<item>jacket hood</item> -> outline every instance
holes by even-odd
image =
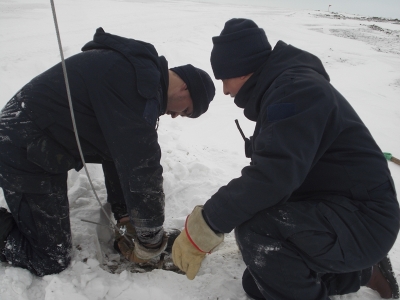
[[[325,79],[329,81],[330,79],[320,59],[314,55],[308,52],[287,44],[282,41],[278,41],[272,53],[265,66],[265,72],[262,72],[263,80],[266,85],[270,86],[273,81],[281,74],[288,69],[291,69],[300,67],[313,69],[315,71],[325,77]]]
[[[116,51],[123,55],[132,65],[135,71],[136,75],[138,93],[143,97],[147,99],[155,97],[157,92],[161,77],[160,70],[160,66],[158,54],[154,46],[145,42],[118,36],[107,33],[101,27],[96,30],[93,40],[84,45],[81,50],[84,51],[96,49],[107,49]]]
[[[261,101],[264,94],[274,81],[278,77],[284,72],[289,69],[298,68],[308,68],[313,70],[320,74],[329,82],[330,79],[320,59],[314,55],[308,52],[287,44],[282,41],[278,41],[266,62],[250,77],[240,90],[235,98],[235,104],[239,107],[245,109],[244,113],[247,118],[253,121],[257,120],[259,110]]]

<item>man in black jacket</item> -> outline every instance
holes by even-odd
[[[173,245],[173,260],[192,280],[196,275],[206,252],[212,251],[223,239],[223,234],[235,229],[236,240],[247,267],[243,276],[243,286],[246,292],[255,299],[326,299],[330,296],[354,292],[364,285],[377,290],[383,298],[398,297],[398,288],[387,254],[395,242],[399,228],[399,209],[393,181],[384,156],[368,130],[346,99],[329,82],[329,77],[320,61],[316,56],[280,41],[272,49],[263,30],[249,19],[232,19],[227,22],[220,35],[213,38],[214,46],[211,55],[211,62],[215,77],[222,80],[224,93],[235,98],[235,104],[244,110],[245,116],[256,123],[253,136],[245,141],[246,155],[251,158],[251,164],[243,169],[241,176],[223,187],[202,206],[197,206],[187,220],[185,228]]]
[[[160,148],[158,143],[156,128],[159,116],[167,114],[174,118],[178,116],[196,118],[206,111],[215,94],[215,87],[209,75],[204,71],[189,65],[169,69],[166,59],[158,54],[151,44],[110,34],[99,28],[94,35],[94,39],[82,48],[83,52],[66,59],[66,63],[77,129],[85,161],[89,163],[101,163],[104,171],[108,200],[119,226],[127,226],[129,235],[134,235],[134,243],[120,235],[116,245],[124,256],[131,261],[142,262],[157,256],[166,248],[167,238],[163,230],[164,215],[164,199]],[[5,105],[0,116],[0,185],[11,213],[0,208],[0,255],[3,261],[7,261],[18,267],[26,268],[39,276],[60,272],[66,268],[70,260],[71,236],[66,180],[68,171],[74,169],[78,171],[83,167],[74,134],[61,64],[57,64],[28,83]]]

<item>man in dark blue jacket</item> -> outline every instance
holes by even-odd
[[[222,80],[224,93],[235,98],[235,104],[244,110],[245,116],[256,123],[253,136],[245,141],[246,155],[251,158],[251,164],[243,169],[241,176],[223,187],[202,206],[197,206],[187,220],[185,228],[173,245],[173,260],[192,280],[196,275],[206,252],[212,251],[223,239],[223,234],[235,229],[237,242],[247,268],[243,277],[243,286],[246,292],[255,299],[328,299],[329,295],[339,295],[354,292],[364,285],[377,290],[383,298],[398,297],[398,287],[387,256],[396,239],[399,228],[399,209],[393,181],[384,156],[368,130],[346,99],[329,82],[329,77],[320,61],[316,56],[280,41],[272,49],[263,30],[249,19],[232,19],[227,22],[220,35],[213,38],[214,46],[211,55],[211,62],[215,77]]]
[[[163,230],[164,214],[164,199],[160,148],[158,143],[156,130],[159,116],[167,114],[174,118],[180,116],[196,118],[206,111],[215,93],[215,87],[209,75],[204,71],[189,65],[169,69],[166,59],[158,54],[151,44],[110,34],[99,28],[94,35],[94,39],[82,48],[83,52],[66,59],[66,63],[77,129],[85,161],[89,163],[102,163],[109,202],[119,226],[127,226],[129,235],[134,235],[134,243],[120,236],[116,245],[127,259],[136,262],[146,261],[160,254],[166,248],[167,238]],[[35,78],[21,89],[4,107],[0,116],[0,185],[11,213],[0,208],[0,257],[18,267],[25,268],[40,276],[59,272],[66,268],[70,260],[71,236],[66,180],[68,171],[72,169],[79,170],[83,167],[74,134],[61,64],[57,64]]]

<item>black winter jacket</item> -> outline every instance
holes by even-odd
[[[91,41],[82,48],[83,52],[66,59],[66,64],[77,128],[86,163],[102,163],[108,168],[115,169],[119,176],[122,192],[135,225],[141,227],[155,227],[162,226],[164,219],[164,198],[162,182],[162,167],[160,163],[161,152],[155,127],[158,117],[165,113],[168,82],[168,66],[164,57],[159,57],[154,47],[150,44],[105,33],[103,29],[99,28]],[[72,168],[79,170],[82,166],[73,130],[65,85],[61,64],[58,64],[35,78],[22,89],[15,97],[22,109],[46,135],[57,150],[53,153],[47,153],[48,157],[57,155],[62,148],[67,159],[62,164],[52,164],[42,167],[51,174],[58,174],[65,172]],[[40,149],[30,156],[41,156]],[[111,197],[121,197],[121,195],[107,195]],[[35,152],[34,147],[28,151]]]
[[[264,65],[250,77],[237,94],[234,102],[243,109],[246,118],[257,122],[252,139],[251,165],[244,168],[241,176],[222,188],[208,200],[204,206],[205,215],[214,229],[226,233],[250,218],[260,211],[290,201],[300,201],[310,199],[330,199],[337,202],[343,197],[357,201],[370,201],[369,192],[386,183],[394,189],[393,183],[385,158],[368,130],[348,102],[329,82],[329,77],[319,59],[311,54],[279,41]],[[393,215],[398,218],[398,209]],[[379,199],[380,205],[386,199]]]

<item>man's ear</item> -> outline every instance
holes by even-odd
[[[249,79],[253,74],[254,73],[250,73],[250,74],[239,77],[242,79],[240,80],[246,80],[246,82],[248,78]]]
[[[187,85],[184,81],[183,84],[181,86],[180,90],[183,91],[188,89]]]

